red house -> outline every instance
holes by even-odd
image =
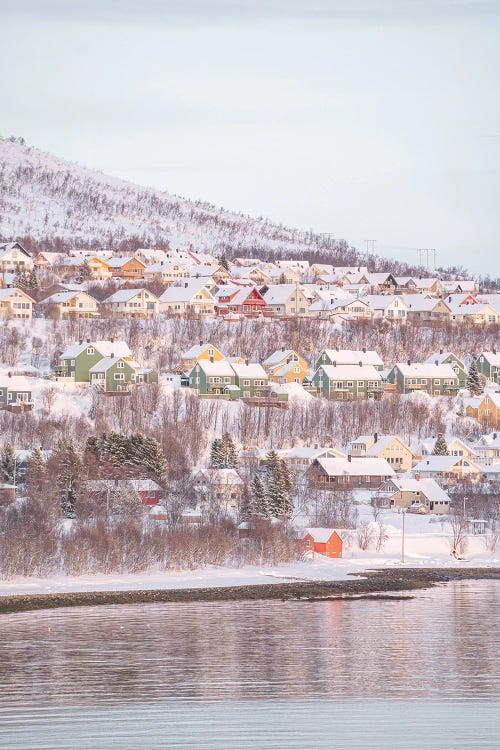
[[[256,287],[226,286],[228,287],[221,286],[216,294],[217,302],[215,309],[218,315],[225,315],[231,312],[246,315],[254,315],[262,312],[266,306],[266,302]]]
[[[343,540],[335,529],[323,528],[309,528],[303,539],[305,545],[307,550],[319,553],[332,558],[338,558],[342,557]]]
[[[113,479],[107,480],[92,480],[87,483],[87,488],[90,496],[95,500],[107,503],[109,499],[131,490],[137,493],[143,505],[153,506],[158,504],[160,500],[162,492],[161,487],[154,481],[150,479],[125,479],[123,480]]]

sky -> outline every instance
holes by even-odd
[[[2,32],[0,134],[23,136],[29,144],[77,162],[132,181],[296,227],[330,234],[365,249],[365,240],[375,240],[374,251],[408,261],[418,261],[418,248],[436,249],[438,265],[461,264],[476,272],[500,275],[499,211],[500,113],[498,92],[500,5],[496,0],[131,0],[0,0]]]

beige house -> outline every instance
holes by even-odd
[[[187,280],[178,285],[173,285],[167,288],[163,294],[159,297],[160,311],[175,315],[194,315],[202,317],[214,316],[216,300],[206,286],[207,280],[203,279],[193,279]]]
[[[376,457],[386,459],[395,471],[402,472],[410,470],[413,462],[413,453],[400,437],[396,435],[380,435],[374,432],[374,435],[367,435],[361,436],[352,441],[349,452],[349,455],[353,457]]]
[[[0,291],[0,318],[5,318],[32,319],[32,308],[34,301],[31,297],[22,290],[17,288],[2,288]]]
[[[456,484],[460,482],[475,482],[480,480],[481,476],[481,470],[479,466],[473,462],[463,457],[449,456],[436,456],[432,455],[424,458],[413,467],[413,472],[414,476],[418,475],[422,478],[433,478],[440,484],[444,486]]]
[[[59,311],[60,317],[66,316],[83,318],[94,317],[98,315],[98,303],[96,299],[84,291],[67,291],[56,293],[43,300],[40,304],[45,306],[50,305],[56,306]]]
[[[266,303],[266,310],[271,311],[278,317],[283,316],[307,315],[309,308],[309,300],[298,284],[275,284],[263,288],[261,292]]]
[[[159,300],[153,293],[146,289],[120,289],[109,297],[104,300],[102,304],[103,308],[117,316],[128,317],[150,317],[158,314],[160,306]]]
[[[389,479],[382,485],[373,500],[374,504],[384,507],[397,508],[406,508],[415,512],[445,514],[450,511],[450,497],[433,478],[421,478],[418,474],[413,477],[407,476],[398,478],[394,477]]]
[[[447,443],[448,451],[450,456],[464,457],[473,462],[477,461],[477,456],[473,448],[469,446],[458,438],[454,437],[446,441]],[[425,456],[433,455],[436,441],[436,437],[426,439],[421,442],[418,454],[415,455],[415,458],[422,458]]]
[[[181,279],[190,277],[190,267],[179,262],[169,261],[160,261],[146,267],[144,274],[145,278],[151,279],[158,278],[164,283],[171,284]]]
[[[361,299],[368,304],[374,318],[386,318],[392,320],[405,320],[407,315],[408,307],[402,297],[388,294],[382,295],[367,295]]]
[[[31,271],[34,266],[33,259],[28,251],[18,242],[11,242],[9,243],[0,244],[0,272],[22,272]]]

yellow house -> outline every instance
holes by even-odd
[[[496,428],[500,428],[500,393],[486,392],[480,397],[470,399],[466,407],[466,416],[473,417],[482,424],[489,427]]]
[[[60,317],[69,316],[84,318],[98,316],[98,303],[96,299],[84,291],[66,291],[56,293],[43,300],[40,304],[45,305],[55,305],[59,311]]]
[[[181,359],[180,366],[183,372],[187,372],[191,370],[197,362],[203,360],[216,362],[226,359],[220,350],[210,343],[205,343],[201,340],[198,344],[193,346],[181,355]]]
[[[374,432],[374,435],[364,435],[357,438],[351,443],[349,454],[352,457],[360,457],[383,458],[388,462],[395,471],[402,472],[412,469],[413,456],[412,452],[399,436],[395,435],[380,435]]]
[[[302,383],[304,378],[308,376],[308,370],[306,360],[293,350],[287,350],[283,348],[274,352],[262,363],[265,370],[268,373],[270,381],[281,384],[292,383]]]
[[[0,318],[9,318],[28,319],[32,318],[32,307],[34,300],[22,290],[17,288],[0,288]]]
[[[144,274],[145,278],[152,279],[157,278],[165,283],[170,284],[180,279],[190,277],[190,269],[189,267],[178,262],[167,262],[161,261],[146,267]]]

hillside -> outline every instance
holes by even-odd
[[[344,243],[336,247],[323,238],[275,225],[262,218],[255,219],[201,202],[195,202],[161,191],[147,188],[91,170],[28,146],[19,141],[0,139],[0,235],[4,240],[27,238],[52,246],[56,244],[73,246],[118,249],[122,243],[133,239],[144,246],[158,245],[184,249],[191,245],[198,250],[249,255],[255,251],[290,254],[323,250],[355,262],[354,252]]]

